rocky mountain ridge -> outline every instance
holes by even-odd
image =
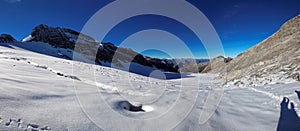
[[[257,86],[269,84],[275,84],[279,81],[284,83],[296,80],[296,81],[300,81],[299,77],[300,69],[300,14],[285,23],[278,31],[268,38],[245,52],[240,54],[233,60],[227,63],[222,62],[222,58],[216,59],[218,58],[212,59],[212,60],[207,68],[212,68],[207,72],[217,73],[221,73],[220,77],[224,79],[225,83],[232,84],[239,86]]]
[[[146,57],[136,52],[131,49],[119,47],[115,46],[113,43],[107,42],[99,42],[89,36],[75,31],[70,29],[62,28],[58,27],[54,28],[46,25],[41,24],[33,29],[29,37],[22,40],[24,42],[43,42],[48,43],[54,47],[70,49],[85,55],[89,59],[97,64],[102,65],[107,65],[107,63],[112,64],[116,67],[120,66],[120,67],[124,66],[121,63],[134,62],[144,66],[152,67],[171,72],[178,72],[178,67],[174,64],[166,63],[159,61],[160,63],[153,58]]]
[[[17,42],[11,35],[7,34],[1,34],[0,37],[0,43],[4,43]]]
[[[89,36],[70,29],[58,27],[55,28],[42,24],[34,28],[29,36],[23,39],[22,42],[42,42],[47,43],[52,46],[56,48],[63,48],[72,50],[78,53],[82,54],[88,59],[95,62],[96,64],[110,66],[118,67],[122,68],[124,63],[136,63],[140,65],[146,66],[151,68],[163,70],[169,72],[198,72],[204,69],[207,64],[207,60],[199,61],[192,59],[178,60],[180,59],[165,59],[153,58],[145,56],[134,51],[132,49],[120,47],[115,46],[113,43],[107,42],[99,42]],[[9,35],[4,35],[5,39],[0,38],[1,42],[17,42],[14,38]],[[62,56],[66,56],[63,52],[59,52]],[[71,60],[72,58],[67,57]]]

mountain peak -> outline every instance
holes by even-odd
[[[49,26],[44,24],[41,24],[36,27],[34,28],[49,28]]]
[[[77,40],[79,34],[80,33],[69,29],[67,29],[58,27],[54,28],[46,25],[45,24],[41,24],[39,25],[33,29],[30,35],[30,39],[26,39],[22,40],[25,42],[28,41],[38,41],[48,43],[53,46],[55,47],[66,48],[74,49],[76,40]]]
[[[0,37],[0,43],[5,43],[16,42],[18,41],[14,39],[11,35],[7,34],[1,34]]]

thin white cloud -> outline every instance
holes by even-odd
[[[21,0],[2,0],[9,3],[16,3],[21,2]]]

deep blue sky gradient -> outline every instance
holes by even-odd
[[[280,28],[283,23],[296,15],[300,14],[300,0],[187,0],[194,5],[208,17],[219,35],[224,47],[226,55],[233,57],[258,43],[271,35]],[[92,15],[107,4],[111,2],[110,0],[0,0],[0,14],[1,18],[0,23],[0,33],[7,33],[13,35],[16,39],[20,40],[28,35],[34,27],[40,24],[44,24],[55,27],[64,27],[80,31],[84,25]],[[146,15],[126,20],[112,30],[110,34],[106,37],[105,41],[109,41],[114,43],[117,45],[129,35],[140,29],[154,28],[157,29],[165,29],[183,38],[185,42],[191,49],[197,58],[206,57],[205,50],[191,31],[178,23],[167,18],[163,18],[159,16],[148,16]],[[154,19],[155,23],[149,21],[149,19]],[[147,55],[155,56],[155,53]],[[137,22],[141,24],[133,24]]]

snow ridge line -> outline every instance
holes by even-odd
[[[278,96],[272,93],[265,91],[259,90],[254,88],[248,87],[250,88],[246,88],[249,89],[255,92],[260,93],[261,93],[268,96],[269,97],[273,99],[275,99],[279,101],[280,101],[284,98],[282,96]]]
[[[10,57],[2,57],[2,59],[6,59],[19,61],[23,61],[27,63],[36,67],[37,68],[39,68],[47,70],[58,75],[58,76],[62,76],[63,78],[63,76],[67,78],[69,78],[75,80],[81,81],[78,77],[71,75],[66,75],[63,73],[59,71],[53,69],[49,67],[35,63],[30,61],[26,58],[20,57],[22,58]]]
[[[110,86],[112,85],[107,85],[102,83],[96,82],[96,84],[95,82],[96,86],[101,88],[105,90],[110,90],[116,93],[120,93],[125,94],[123,93],[130,95],[147,96],[150,96],[151,94],[142,93],[133,91],[125,90],[121,90],[116,87]]]
[[[254,88],[248,87],[250,88],[246,88],[249,89],[255,92],[260,93],[261,93],[268,96],[269,97],[273,99],[275,99],[279,102],[281,102],[282,101],[284,97],[288,97],[288,98],[292,96],[293,96],[293,94],[285,96],[278,96],[272,93],[265,91],[259,90]],[[290,103],[293,103],[295,106],[295,110],[300,113],[300,111],[297,103],[294,101],[290,99]]]

